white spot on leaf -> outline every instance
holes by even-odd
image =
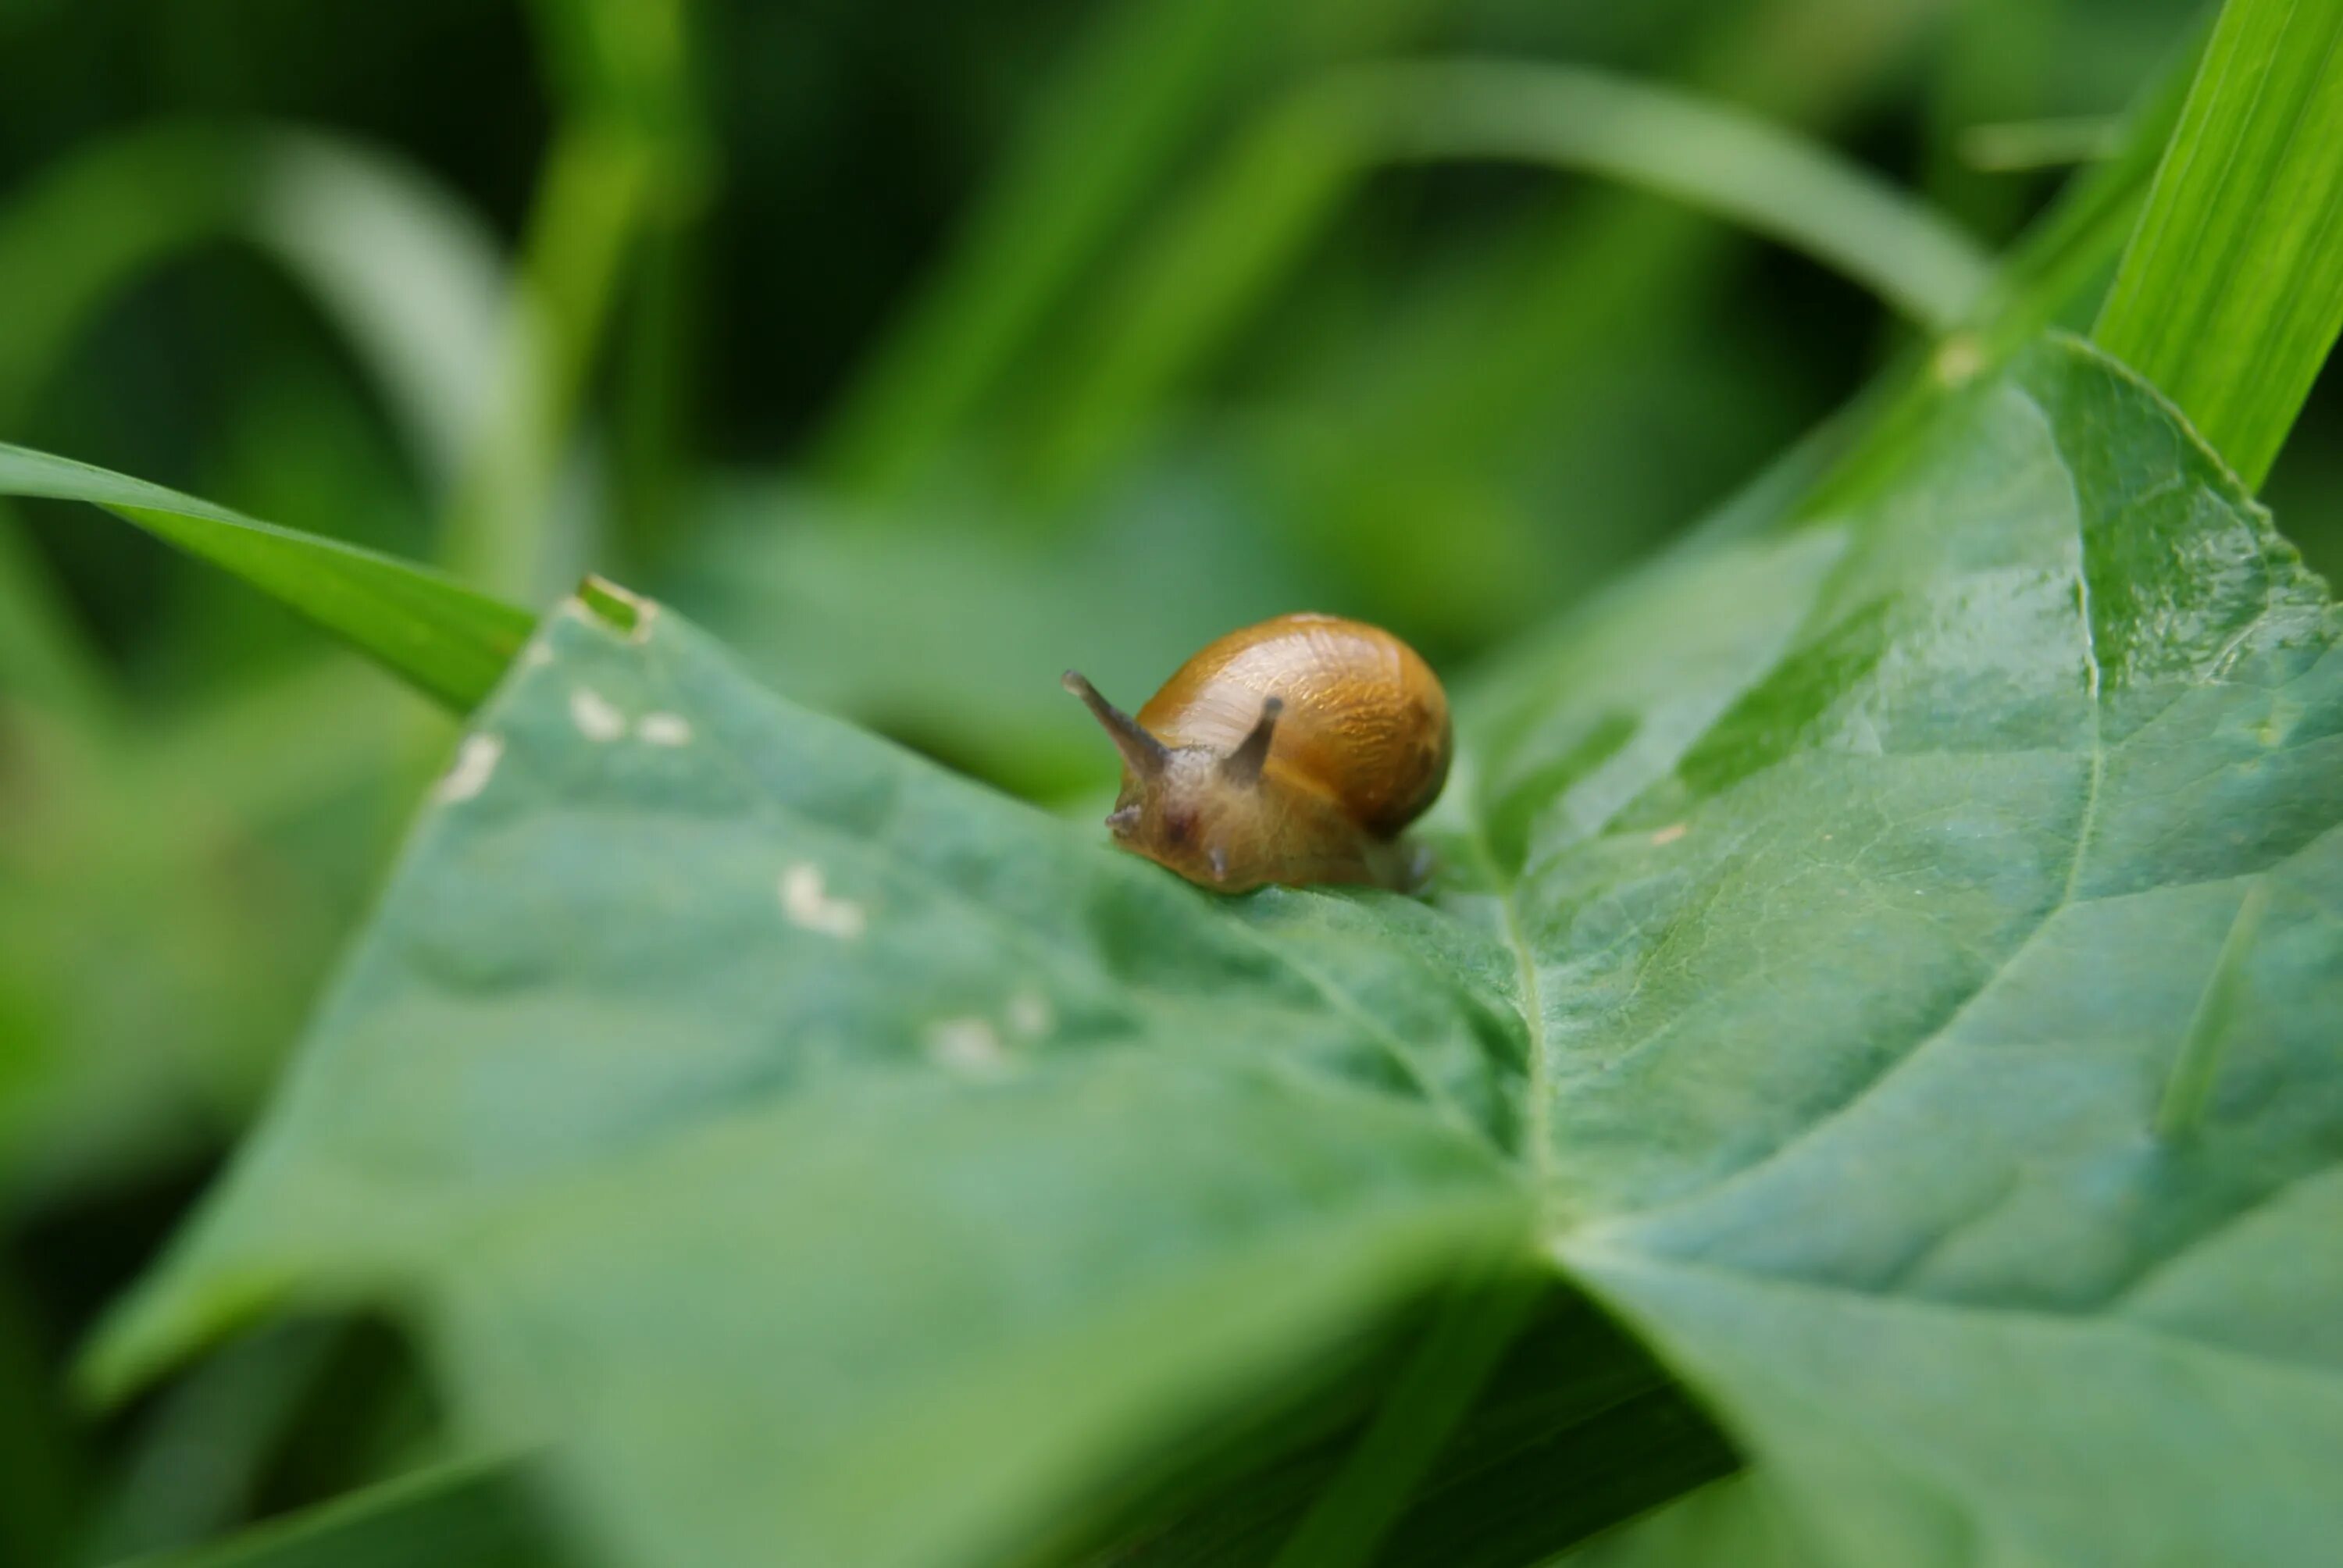
[[[1046,997],[1033,991],[1021,991],[1011,999],[1008,1008],[1008,1020],[1012,1030],[1021,1036],[1036,1038],[1048,1034],[1055,1023],[1053,1011]]]
[[[1655,847],[1667,845],[1684,838],[1688,830],[1688,824],[1679,821],[1654,831],[1650,836],[1649,842]]]
[[[829,895],[820,869],[809,863],[800,863],[785,869],[779,883],[780,900],[786,916],[799,927],[843,940],[859,939],[867,928],[866,913],[861,905]]]
[[[991,1076],[1007,1067],[1009,1059],[998,1034],[989,1023],[979,1018],[957,1018],[938,1021],[928,1033],[927,1047],[930,1059],[941,1068],[972,1076]]]
[[[637,735],[647,745],[675,748],[687,745],[694,735],[689,722],[680,715],[663,711],[648,714],[639,720],[636,729]]]
[[[471,799],[480,793],[489,780],[504,749],[504,740],[497,735],[477,733],[465,737],[451,765],[434,789],[434,799],[441,804],[452,804]]]
[[[551,664],[554,657],[548,645],[540,639],[529,643],[524,649],[521,656],[523,665],[529,668],[540,668]]]
[[[623,714],[606,699],[590,688],[579,687],[572,691],[569,701],[570,715],[578,729],[588,739],[598,743],[615,740],[626,732],[627,724]]]

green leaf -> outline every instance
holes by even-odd
[[[229,1541],[196,1552],[136,1559],[136,1568],[401,1568],[427,1562],[437,1568],[546,1568],[567,1560],[553,1551],[512,1465],[489,1462],[450,1463],[378,1485],[288,1519],[258,1526]]]
[[[193,555],[209,560],[302,613],[427,693],[461,711],[481,700],[530,632],[530,616],[427,571],[374,552],[248,519],[204,501],[89,466],[0,443],[0,495],[82,501],[104,508]]]
[[[2143,214],[2094,332],[2097,341],[2163,388],[2251,487],[2265,478],[2343,325],[2343,0],[2229,0],[2223,7]]]
[[[1538,979],[1550,1200],[1570,1215],[1555,1251],[1711,1401],[1814,1550],[1841,1561],[2318,1561],[2343,1511],[2295,1458],[2343,1443],[2343,1276],[2321,1261],[2343,1207],[2343,1062],[2330,1024],[2343,1009],[2343,924],[2331,895],[2343,867],[2343,665],[2335,611],[2239,484],[2128,374],[2077,346],[2037,347],[1945,417],[1895,484],[1851,516],[1679,569],[1591,628],[1515,715],[1486,763],[1490,817],[1523,865],[1513,900]],[[1705,631],[1661,663],[1631,653],[1689,625]],[[2196,1112],[2158,1131],[2177,1078]],[[2268,900],[2248,942],[2231,940],[2248,899]]]
[[[646,606],[624,632],[576,608],[552,618],[477,722],[275,1111],[198,1224],[106,1336],[93,1374],[117,1389],[253,1315],[300,1301],[404,1302],[473,1441],[545,1444],[565,1513],[619,1560],[922,1563],[1044,1556],[1117,1533],[1204,1444],[1330,1387],[1355,1401],[1285,1480],[1267,1450],[1161,1536],[1207,1562],[1363,1552],[1408,1473],[1428,1478],[1390,1539],[1398,1561],[1523,1561],[1715,1474],[1721,1456],[1674,1423],[1642,1356],[1576,1333],[1563,1358],[1513,1352],[1438,1460],[1399,1438],[1456,1415],[1454,1391],[1400,1368],[1484,1364],[1493,1339],[1404,1354],[1411,1304],[1513,1269],[1559,1268],[1603,1298],[1753,1460],[1751,1479],[1669,1516],[1682,1560],[1734,1562],[1745,1508],[1799,1562],[2322,1561],[2343,1513],[2312,1456],[2343,1444],[2343,1281],[2328,1241],[2343,1215],[2343,627],[2242,487],[2141,381],[2086,346],[2058,338],[1945,396],[1899,459],[1810,524],[1676,558],[1461,697],[1465,756],[1432,832],[1447,867],[1433,906],[1378,893],[1276,890],[1221,901],[870,739],[766,696],[676,617]]]
[[[572,1501],[639,1561],[935,1562],[1053,1530],[1261,1383],[1348,1358],[1406,1302],[1458,1267],[1527,1257],[1528,1196],[1495,1146],[1510,1134],[1523,1037],[1488,943],[1407,900],[1293,895],[1255,902],[1241,925],[1209,896],[753,686],[693,630],[648,606],[627,633],[577,608],[555,617],[478,723],[274,1120],[171,1272],[111,1337],[99,1376],[114,1385],[293,1290],[417,1292],[454,1395],[478,1435],[501,1442],[563,1434]],[[890,1502],[915,1474],[918,1507]]]

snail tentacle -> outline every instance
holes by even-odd
[[[1063,673],[1061,686],[1082,701],[1107,731],[1132,771],[1144,779],[1161,775],[1168,763],[1168,749],[1129,714],[1112,705],[1079,672],[1070,669]]]
[[[1272,695],[1263,700],[1258,723],[1242,743],[1222,760],[1220,771],[1232,783],[1247,787],[1258,783],[1270,751],[1277,724],[1284,706],[1282,699]]]

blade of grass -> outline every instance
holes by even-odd
[[[1392,472],[1473,488],[1546,447],[1549,433],[1610,396],[1611,377],[1666,344],[1724,283],[1738,236],[1687,209],[1616,187],[1581,192],[1454,269],[1397,297],[1367,356],[1308,357],[1275,395],[1330,420],[1329,458],[1306,465],[1301,478],[1311,531],[1320,539],[1385,538],[1413,525],[1383,499]],[[1812,136],[1860,113],[1915,56],[1946,0],[1765,0],[1716,12],[1716,27],[1692,30],[1679,56],[1659,76]],[[1343,454],[1374,451],[1377,464],[1357,465]]]
[[[256,136],[238,152],[250,165],[242,229],[316,298],[367,367],[419,468],[437,490],[450,486],[488,410],[497,375],[498,329],[508,282],[504,257],[488,226],[446,188],[407,163],[330,136],[286,130]]]
[[[98,142],[44,169],[0,216],[0,298],[8,301],[12,331],[0,338],[0,434],[19,427],[41,389],[110,304],[155,270],[206,245],[242,240],[287,270],[347,337],[427,475],[444,487],[477,426],[494,374],[494,312],[505,287],[502,265],[484,225],[427,177],[397,159],[338,138],[304,132],[167,126],[137,129]],[[13,537],[0,539],[0,685],[64,711],[99,720],[114,699],[103,661],[66,615],[44,564]]]
[[[527,613],[428,571],[376,553],[253,520],[197,499],[102,469],[20,447],[0,445],[0,495],[76,500],[110,511],[169,543],[223,568],[290,607],[453,709],[467,710],[487,694],[530,633],[534,619]]]
[[[1295,263],[1342,197],[1381,164],[1467,160],[1515,160],[1602,176],[1683,202],[1792,246],[1855,278],[1924,327],[1946,328],[1960,319],[1987,283],[1989,262],[1970,241],[1921,204],[1813,143],[1736,109],[1669,89],[1574,67],[1471,60],[1349,69],[1302,90],[1248,138],[1103,314],[1100,348],[1086,358],[1079,383],[1055,403],[1061,416],[1043,437],[1038,467],[1044,487],[1061,488],[1096,469],[1181,376],[1217,348]]]
[[[1394,162],[1509,159],[1591,172],[1674,199],[1802,251],[1865,286],[1916,324],[1940,328],[1955,323],[1977,297],[1988,276],[1989,260],[1974,242],[1925,204],[1815,142],[1731,106],[1584,70],[1509,63],[1464,61],[1363,76],[1358,90],[1383,100]]]
[[[882,492],[908,477],[980,397],[1054,297],[1123,218],[1199,116],[1252,12],[1236,0],[1139,0],[1111,8],[1047,92],[997,185],[984,196],[948,265],[887,339],[841,404],[817,459],[829,477],[850,487]]]
[[[1283,46],[1311,55],[1387,45],[1402,35],[1426,0],[1342,0],[1334,5],[1263,8],[1226,0],[1125,0],[1109,8],[1050,84],[1006,157],[1003,174],[980,196],[949,258],[849,387],[820,441],[815,462],[827,479],[867,494],[887,494],[916,477],[1001,381],[1050,310],[1146,200],[1212,111]]]
[[[2186,38],[2123,116],[2121,133],[2108,158],[2079,174],[2005,256],[1989,286],[1961,327],[1927,353],[1911,353],[1772,462],[1665,549],[1678,555],[1710,549],[1783,523],[1843,508],[1893,461],[1915,431],[1922,428],[1945,393],[1988,369],[2049,324],[2064,319],[2087,304],[2124,246],[2179,114],[2204,40],[2201,27]],[[1594,613],[1606,596],[1599,594],[1553,620],[1542,638],[1565,637],[1581,616]]]
[[[1816,443],[1815,466],[1789,504],[1770,509],[1729,506],[1684,540],[1695,548],[1735,533],[1788,516],[1814,516],[1848,504],[1874,477],[1891,467],[1911,433],[1925,427],[1942,395],[1986,372],[2046,327],[2087,311],[2133,228],[2164,147],[2177,124],[2204,39],[2201,27],[2182,41],[2168,63],[2138,95],[2110,157],[2078,175],[2006,254],[1990,286],[1960,328],[1944,337],[1929,354],[1910,356],[1906,366],[1883,377],[1829,424],[1826,441]]]
[[[95,1563],[192,1546],[244,1518],[300,1408],[328,1363],[340,1325],[313,1321],[273,1326],[226,1348],[166,1392],[143,1417],[102,1503],[90,1512],[81,1560]]]
[[[0,298],[7,301],[9,331],[0,337],[0,435],[20,425],[33,393],[102,304],[159,259],[223,228],[236,208],[236,185],[221,156],[219,138],[205,133],[175,129],[140,132],[101,143],[35,177],[0,216]],[[64,711],[101,719],[114,699],[103,659],[67,614],[43,563],[14,536],[0,547],[0,685]],[[15,533],[14,522],[0,517],[0,528]]]
[[[2221,14],[2093,336],[2164,390],[2248,484],[2258,487],[2270,467],[2343,324],[2343,0],[2228,0]]]
[[[135,1568],[402,1568],[425,1562],[437,1568],[531,1568],[563,1562],[535,1517],[521,1477],[508,1461],[455,1462],[379,1484],[280,1522],[262,1525],[215,1546],[194,1553],[138,1559]]]
[[[594,123],[560,132],[544,175],[505,332],[502,383],[471,449],[440,530],[437,558],[450,572],[503,592],[531,593],[553,565],[547,542],[560,465],[629,250],[636,240],[656,165],[642,143]]]
[[[1550,1284],[1499,1267],[1457,1282],[1420,1348],[1400,1374],[1368,1430],[1278,1553],[1272,1568],[1352,1568],[1370,1561],[1481,1392],[1483,1385]]]
[[[530,212],[505,333],[502,379],[470,450],[442,528],[437,559],[452,573],[498,592],[529,596],[576,568],[553,544],[554,505],[564,457],[632,265],[654,233],[688,225],[703,207],[713,165],[690,85],[686,6],[679,0],[541,0],[532,10],[562,113]]]
[[[2108,275],[2137,221],[2163,152],[2177,126],[2204,47],[2207,27],[2191,27],[2122,117],[2106,157],[2078,175],[2006,255],[1991,288],[1965,330],[1989,341],[1991,361],[2052,322],[2068,319]]]
[[[649,150],[654,167],[643,195],[633,256],[609,308],[616,317],[611,489],[618,542],[631,564],[646,560],[666,545],[677,523],[695,354],[704,323],[697,308],[701,225],[720,176],[719,142],[708,126],[697,77],[691,12],[685,0],[538,0],[540,39],[571,116],[620,126]]]

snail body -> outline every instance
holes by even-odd
[[[1453,731],[1444,691],[1425,661],[1399,638],[1369,624],[1304,612],[1283,616],[1231,633],[1200,649],[1133,717],[1111,706],[1078,673],[1068,671],[1063,684],[1088,705],[1121,752],[1125,770],[1115,810],[1105,819],[1117,843],[1206,887],[1234,893],[1267,883],[1404,883],[1410,860],[1397,836],[1436,799],[1449,769]]]

